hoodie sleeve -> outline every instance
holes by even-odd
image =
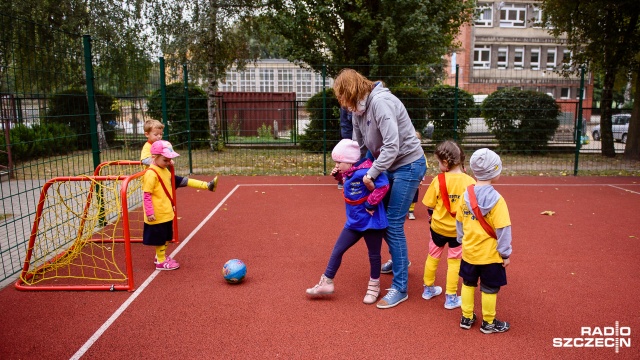
[[[381,174],[374,182],[376,187],[371,193],[368,197],[365,203],[365,207],[369,210],[374,210],[379,203],[383,200],[387,193],[389,189],[389,182],[385,174]]]
[[[497,241],[497,250],[500,255],[503,259],[509,258],[512,252],[512,248],[511,244],[512,240],[511,231],[511,226],[506,226],[508,227],[500,228],[496,229],[496,234],[498,238]]]

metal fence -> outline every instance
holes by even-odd
[[[322,72],[314,72],[283,61],[267,61],[241,70],[231,69],[216,95],[216,124],[209,123],[205,77],[189,75],[191,69],[202,68],[201,64],[185,64],[182,68],[165,66],[163,59],[129,59],[121,64],[121,68],[135,69],[125,76],[107,65],[108,57],[96,57],[92,49],[99,48],[101,54],[109,54],[107,41],[51,30],[46,54],[40,51],[27,33],[1,37],[0,92],[0,112],[3,135],[0,141],[0,165],[2,209],[0,216],[0,282],[7,284],[21,270],[42,184],[48,179],[59,176],[90,175],[100,162],[118,160],[138,160],[145,138],[143,125],[146,120],[157,119],[166,125],[165,135],[182,155],[177,162],[176,173],[206,175],[325,175],[332,166],[330,151],[340,137],[338,104],[330,89],[333,80]],[[600,141],[592,137],[600,119],[591,112],[590,92],[581,90],[579,78],[563,78],[552,72],[510,71],[506,69],[442,72],[440,65],[429,68],[403,65],[394,67],[355,67],[373,79],[383,79],[405,104],[423,138],[423,146],[430,162],[429,177],[438,173],[437,164],[431,155],[436,144],[438,131],[456,129],[465,115],[468,123],[459,140],[468,153],[481,147],[495,147],[503,158],[504,174],[551,175],[639,175],[639,163],[600,156]],[[541,149],[501,149],[492,130],[481,115],[479,108],[484,96],[503,87],[513,87],[547,93],[556,99],[562,110],[557,129]],[[411,89],[429,90],[438,84],[450,84],[455,90],[455,96],[444,100],[447,106],[437,107]],[[22,20],[0,15],[0,29],[19,28]],[[16,48],[18,42],[23,47],[33,45],[32,58],[24,59]],[[465,106],[459,99],[465,94],[474,94],[474,103]],[[617,153],[623,152],[624,143],[615,144]]]

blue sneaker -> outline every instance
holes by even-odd
[[[393,289],[387,289],[388,293],[377,303],[377,308],[384,309],[394,307],[404,301],[408,299],[408,295],[405,291],[404,293],[392,288]]]
[[[428,300],[432,298],[441,294],[442,292],[442,288],[438,286],[428,286],[424,285],[424,290],[422,296],[423,299]]]
[[[461,307],[462,303],[461,297],[456,295],[457,294],[446,294],[446,300],[444,306],[447,309],[453,309]]]
[[[381,273],[384,274],[388,274],[393,272],[392,267],[392,265],[393,263],[391,259],[381,265]],[[409,268],[411,265],[411,261],[409,261],[408,266]]]

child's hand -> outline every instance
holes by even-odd
[[[148,220],[151,222],[155,221],[156,219],[154,214],[147,216]]]
[[[173,160],[170,160],[170,164],[173,166],[175,164]]]
[[[337,164],[332,170],[330,174],[331,176],[335,176],[335,174],[339,171],[338,166]]]
[[[375,210],[370,210],[366,209],[367,213],[369,213],[372,217],[374,214]]]
[[[510,263],[510,259],[508,258],[504,259],[503,260],[503,267],[506,268]]]

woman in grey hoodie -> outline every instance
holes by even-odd
[[[388,227],[385,239],[388,245],[392,260],[393,276],[392,285],[387,294],[377,304],[377,308],[391,308],[406,300],[408,296],[408,264],[407,245],[404,225],[407,213],[419,184],[426,172],[426,163],[422,147],[406,109],[402,102],[387,89],[382,82],[374,82],[352,69],[342,69],[334,82],[334,91],[341,105],[353,113],[354,135],[360,146],[362,155],[369,151],[373,156],[374,160],[363,181],[371,191],[374,187],[374,180],[383,172],[387,175],[391,188],[387,195],[387,205]]]

